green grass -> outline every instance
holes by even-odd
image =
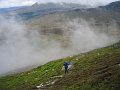
[[[27,72],[20,73],[3,77],[0,78],[0,90],[33,90],[34,87],[43,83],[50,80],[50,76],[51,77],[58,75],[64,75],[62,78],[61,78],[53,85],[45,88],[45,90],[119,90],[120,86],[120,66],[117,65],[120,63],[120,43],[118,43],[111,46],[94,50],[93,51],[78,55],[76,55],[72,57],[68,57],[54,61],[49,62],[46,64],[34,69]],[[72,71],[71,69],[68,74],[65,75],[64,72],[61,68],[62,68],[64,60],[65,61],[70,61],[73,65]]]

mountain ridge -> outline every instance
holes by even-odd
[[[108,10],[120,11],[120,1],[115,1],[117,2],[113,2],[105,6],[100,6],[100,8]]]
[[[15,14],[15,16],[23,18],[23,20],[26,20],[31,19],[35,17],[40,16],[40,17],[46,15],[57,13],[62,13],[72,11],[70,12],[75,11],[85,11],[89,13],[90,12],[92,12],[94,17],[94,13],[102,12],[104,13],[105,12],[115,12],[119,13],[120,7],[120,1],[115,1],[117,2],[113,2],[105,6],[95,7],[97,8],[92,8],[88,6],[78,4],[70,3],[48,3],[42,4],[36,3],[30,6],[24,7],[23,8],[21,7],[22,8],[13,9],[8,12],[8,17],[9,15],[9,14],[12,15],[11,13],[13,13],[14,16]]]

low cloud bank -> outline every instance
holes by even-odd
[[[62,40],[65,42],[62,42],[53,38],[53,39],[46,35],[41,34],[38,30],[28,30],[26,26],[23,24],[19,23],[13,18],[7,19],[4,17],[0,16],[0,75],[10,72],[14,72],[15,71],[29,66],[40,65],[52,60],[53,60],[67,56],[85,52],[92,50],[96,48],[103,47],[109,45],[118,41],[120,39],[115,35],[110,35],[103,32],[101,33],[95,32],[96,28],[94,28],[87,22],[83,20],[75,20],[67,22],[65,25],[61,26],[64,30],[65,28],[64,34],[65,40]],[[66,46],[62,45],[65,44]],[[114,29],[113,32],[114,34]]]

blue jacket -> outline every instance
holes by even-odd
[[[64,67],[68,67],[69,66],[69,62],[64,62]]]

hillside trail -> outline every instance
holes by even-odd
[[[48,81],[44,83],[39,84],[41,85],[36,86],[34,90],[43,90],[48,87],[53,85],[65,75],[66,75],[68,74],[63,74],[61,75],[50,77],[49,81]],[[68,67],[69,71],[68,73],[70,73],[72,68],[73,68],[73,65],[69,65]],[[62,67],[62,71],[64,71],[64,67]]]
[[[62,75],[58,75],[60,76],[56,76],[50,77],[50,80],[44,83],[39,84],[41,85],[36,86],[36,89],[34,90],[43,90],[47,87],[51,86],[52,85],[61,78],[64,76]]]

